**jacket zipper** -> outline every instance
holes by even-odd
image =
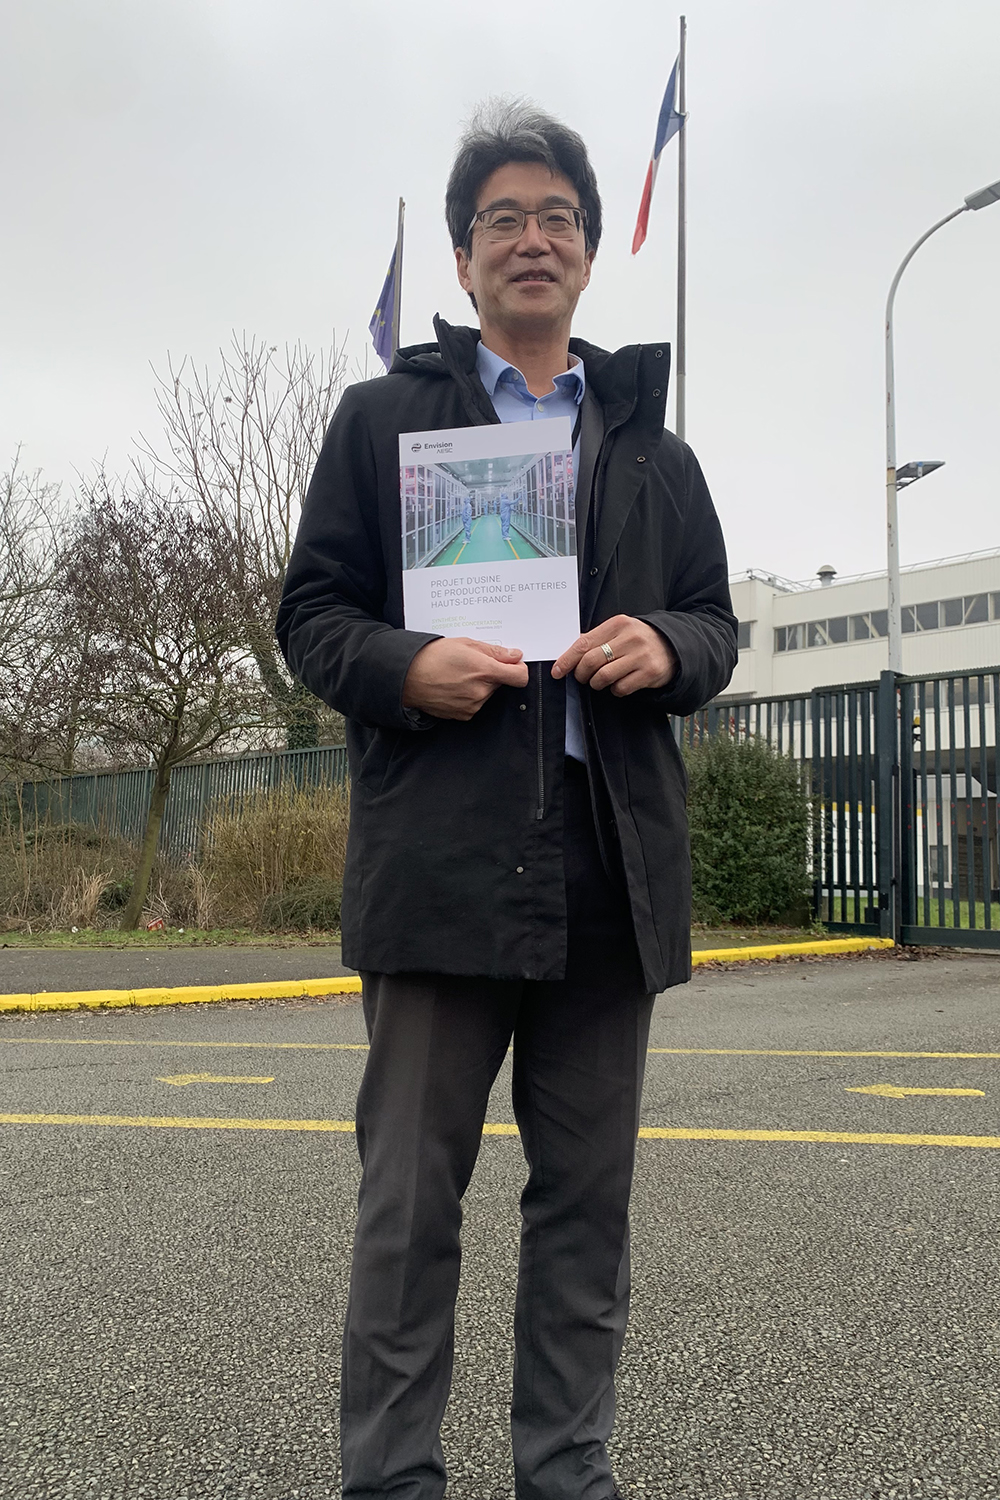
[[[535,816],[536,820],[542,820],[544,816],[544,803],[545,785],[544,762],[543,708],[542,685],[542,663],[536,663],[537,712],[536,723],[537,804]]]

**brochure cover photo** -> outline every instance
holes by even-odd
[[[526,660],[555,660],[579,633],[579,618],[572,443],[568,417],[532,422],[501,424],[399,435],[404,614],[406,627],[448,636],[465,636],[522,649]]]

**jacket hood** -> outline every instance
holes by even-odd
[[[656,367],[661,383],[653,398],[653,410],[640,413],[644,419],[650,417],[662,427],[662,414],[665,401],[670,352],[669,343],[624,346],[615,352],[610,352],[581,339],[572,338],[569,344],[569,350],[583,360],[588,381],[605,411],[606,418],[616,422],[626,421],[639,404],[645,408],[649,403],[641,399],[639,376],[641,358],[644,351],[653,350],[657,359],[665,357],[666,365]],[[460,385],[478,387],[494,415],[476,374],[476,350],[481,337],[479,329],[450,325],[437,314],[433,322],[438,341],[408,346],[397,351],[389,373],[456,379]]]

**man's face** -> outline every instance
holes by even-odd
[[[588,283],[594,251],[587,251],[584,227],[570,238],[546,238],[535,217],[528,217],[522,235],[515,241],[491,241],[477,222],[472,234],[470,251],[456,250],[458,277],[463,289],[474,294],[482,325],[496,327],[514,335],[567,330],[580,295]],[[578,193],[569,180],[540,163],[511,162],[498,169],[482,185],[477,200],[476,209],[513,208],[535,211],[551,207],[580,207]]]

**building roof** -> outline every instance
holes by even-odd
[[[831,585],[824,585],[818,576],[803,580],[791,580],[764,569],[750,568],[729,576],[730,584],[747,581],[756,581],[764,583],[783,593],[817,591]],[[901,568],[901,573],[909,573],[972,561],[1000,557],[1000,548],[990,548],[906,565]],[[848,575],[837,574],[833,582],[838,585],[887,577],[885,569]]]

